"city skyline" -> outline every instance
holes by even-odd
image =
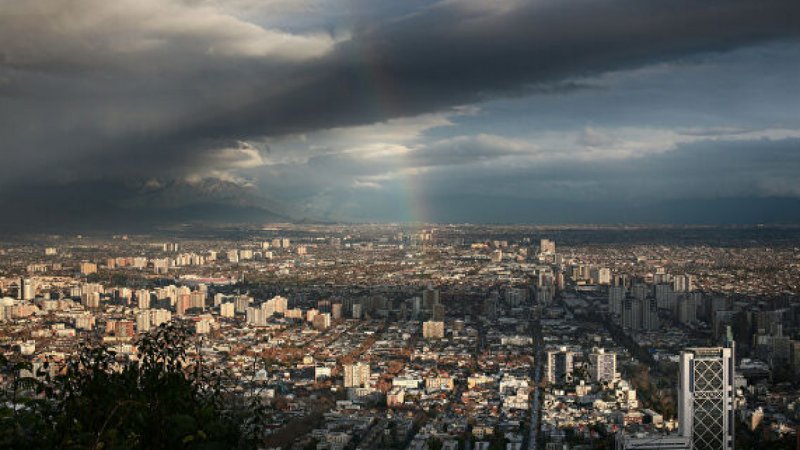
[[[195,1],[161,0],[106,2],[87,0],[4,3],[0,14],[0,155],[6,168],[0,181],[0,208],[17,212],[0,224],[3,230],[45,230],[55,227],[106,229],[194,222],[257,223],[276,221],[364,222],[583,223],[648,223],[739,224],[800,222],[800,93],[795,86],[800,67],[800,5],[791,1],[634,2],[621,0],[544,2],[415,1]]]
[[[190,228],[154,234],[0,236],[0,410],[0,447],[21,448],[105,447],[268,448],[334,450],[541,450],[590,448],[624,450],[793,450],[800,430],[800,227],[563,227],[459,225],[419,227],[396,224],[284,224],[268,227]]]

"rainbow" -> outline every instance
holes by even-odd
[[[371,108],[375,116],[387,120],[402,114],[402,96],[398,93],[393,80],[390,75],[380,63],[381,56],[374,47],[360,42],[354,42],[356,57],[361,59],[360,64],[366,69],[358,72],[358,81],[368,95],[364,97],[372,100]],[[425,201],[425,195],[416,179],[416,175],[411,171],[415,166],[408,158],[405,163],[401,163],[397,168],[402,174],[397,185],[399,214],[396,219],[405,223],[425,223],[431,218],[429,205]]]

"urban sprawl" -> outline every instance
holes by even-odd
[[[0,349],[7,360],[29,362],[25,369],[3,372],[0,384],[7,393],[16,380],[58,375],[83,345],[107,346],[121,365],[138,361],[138,339],[166,324],[179,324],[190,331],[189,361],[225,371],[228,391],[266,406],[258,448],[465,450],[510,449],[746,449],[754,440],[778,448],[795,448],[800,412],[800,240],[673,239],[668,242],[624,238],[629,232],[642,237],[642,230],[582,229],[579,239],[562,229],[465,225],[284,225],[220,232],[101,236],[44,236],[0,241]],[[753,229],[754,237],[771,230]]]

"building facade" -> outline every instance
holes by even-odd
[[[734,410],[733,405],[735,394],[734,387],[735,363],[733,342],[724,347],[704,348],[690,348],[681,353],[678,403],[679,429],[681,435],[691,438],[693,450],[728,450],[734,448]]]

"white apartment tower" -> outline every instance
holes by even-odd
[[[23,300],[33,300],[35,297],[35,291],[36,287],[32,279],[28,278],[21,278],[19,282],[18,299]]]
[[[548,383],[559,384],[569,382],[572,377],[574,353],[566,348],[568,347],[562,347],[558,350],[552,350],[547,352],[546,376]]]
[[[589,355],[589,373],[593,381],[600,382],[608,382],[616,380],[616,354],[612,352],[605,352],[605,350],[601,348],[596,348]]]
[[[222,303],[219,308],[220,310],[220,315],[221,317],[232,318],[235,316],[235,308],[234,303],[230,302],[225,302],[227,303]]]
[[[611,284],[611,270],[608,268],[598,268],[597,271],[596,283],[604,285],[608,285]]]
[[[370,375],[371,373],[369,364],[360,362],[358,363],[345,365],[343,366],[344,372],[344,387],[349,388],[368,387]]]
[[[137,305],[139,309],[149,309],[151,302],[151,296],[150,291],[143,289],[141,290],[137,290],[136,293]]]
[[[136,331],[141,333],[149,331],[152,327],[151,322],[151,316],[150,311],[139,311],[136,315]]]
[[[676,275],[673,280],[673,290],[677,292],[690,292],[694,289],[693,282],[693,277],[690,275]]]

